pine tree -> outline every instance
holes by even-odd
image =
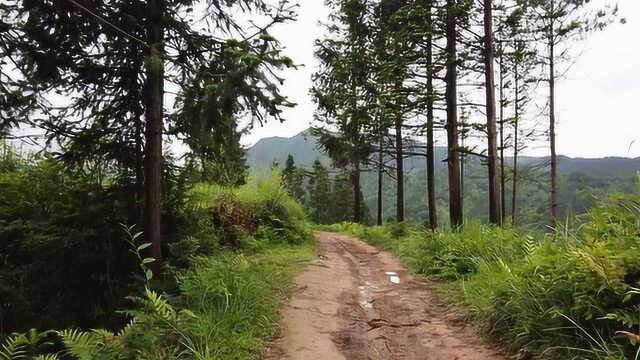
[[[557,184],[558,180],[557,167],[556,134],[556,82],[563,72],[557,69],[562,63],[568,61],[571,54],[567,51],[568,42],[584,36],[594,30],[600,30],[607,26],[617,16],[618,6],[597,9],[594,16],[590,18],[588,10],[592,6],[589,0],[522,0],[520,6],[524,6],[528,23],[528,30],[541,41],[545,49],[542,61],[546,65],[547,75],[545,80],[548,84],[548,117],[549,121],[548,134],[550,154],[550,213],[552,224],[557,221],[558,215]]]
[[[368,27],[366,22],[367,12],[366,2],[359,0],[328,1],[334,12],[332,18],[335,23],[329,26],[330,36],[316,42],[316,55],[321,63],[320,69],[314,76],[314,85],[312,93],[317,104],[316,118],[323,125],[312,129],[320,145],[333,161],[335,167],[349,171],[352,186],[353,204],[352,218],[354,222],[360,222],[363,207],[360,186],[360,176],[362,165],[368,161],[372,148],[368,130],[372,122],[369,110],[372,100],[367,94],[368,90],[366,86],[369,73],[368,53],[369,47]]]
[[[305,170],[300,168],[296,167],[294,158],[290,153],[286,159],[285,167],[282,172],[282,176],[284,187],[288,190],[289,194],[302,203],[305,203],[306,193],[304,185],[306,174]]]
[[[319,160],[315,160],[309,180],[309,201],[308,205],[310,209],[310,215],[312,220],[317,224],[329,223],[331,220],[329,214],[332,207],[331,200],[331,185],[328,171]]]

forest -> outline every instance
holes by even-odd
[[[301,68],[274,33],[296,22],[301,5],[289,0],[6,0],[0,4],[0,359],[237,359],[332,358],[394,359],[430,353],[437,359],[640,359],[640,168],[623,160],[580,165],[557,153],[557,88],[579,55],[574,45],[616,23],[627,23],[615,4],[575,0],[324,0],[330,16],[322,21],[323,35],[312,41],[317,65],[309,92],[315,108],[307,135],[313,139],[312,148],[277,154],[245,147],[244,137],[259,128],[286,121],[287,110],[298,106],[283,93],[287,73]],[[525,151],[534,144],[548,149],[547,157],[532,159]]]

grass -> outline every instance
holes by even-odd
[[[276,334],[278,326],[278,311],[291,283],[292,277],[306,261],[311,259],[314,253],[314,246],[310,241],[302,245],[289,246],[281,245],[250,256],[229,253],[221,256],[202,258],[195,261],[191,269],[179,277],[179,284],[182,294],[179,300],[180,307],[187,308],[196,315],[196,319],[189,327],[190,337],[198,351],[207,359],[259,359],[266,342]]]

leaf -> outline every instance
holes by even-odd
[[[137,251],[141,251],[149,247],[150,245],[151,247],[151,243],[144,243],[137,247]]]
[[[142,264],[145,265],[151,263],[155,261],[155,258],[145,258],[142,260]]]
[[[153,278],[153,274],[151,270],[146,270],[145,272],[145,276],[147,281],[151,280]]]

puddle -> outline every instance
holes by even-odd
[[[385,272],[385,274],[389,276],[389,279],[391,283],[396,284],[400,284],[400,279],[397,273],[395,272]]]

